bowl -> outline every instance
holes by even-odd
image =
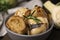
[[[14,32],[7,28],[7,26],[5,25],[6,28],[7,33],[9,37],[13,40],[46,40],[47,36],[48,37],[52,30],[54,25],[53,21],[51,20],[50,24],[48,25],[50,25],[48,30],[40,34],[32,35],[24,35],[18,34]],[[10,16],[14,15],[12,14],[8,16],[5,22],[5,23],[6,24],[6,23]]]

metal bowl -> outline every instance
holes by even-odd
[[[52,29],[53,29],[54,24],[52,20],[49,21],[51,21],[49,25],[50,25],[48,30],[40,34],[32,35],[24,35],[18,34],[8,29],[6,25],[5,26],[8,34],[11,39],[14,40],[46,40],[46,39],[49,35],[50,34]],[[7,24],[6,23],[10,16],[14,15],[12,14],[8,16],[5,22],[5,24]]]

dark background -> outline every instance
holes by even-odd
[[[50,0],[51,2],[55,4],[59,2],[60,2],[60,0]],[[48,0],[40,0],[44,3]]]

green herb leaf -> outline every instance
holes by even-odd
[[[35,11],[34,10],[32,14],[31,12],[28,16],[23,16],[28,19],[32,19],[37,23],[41,22],[40,21],[40,20],[33,16],[31,15],[33,15]]]

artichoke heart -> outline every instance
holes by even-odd
[[[21,17],[17,16],[13,16],[9,18],[6,24],[9,29],[17,33],[21,33],[20,34],[24,33],[24,29],[26,28],[24,21]]]

